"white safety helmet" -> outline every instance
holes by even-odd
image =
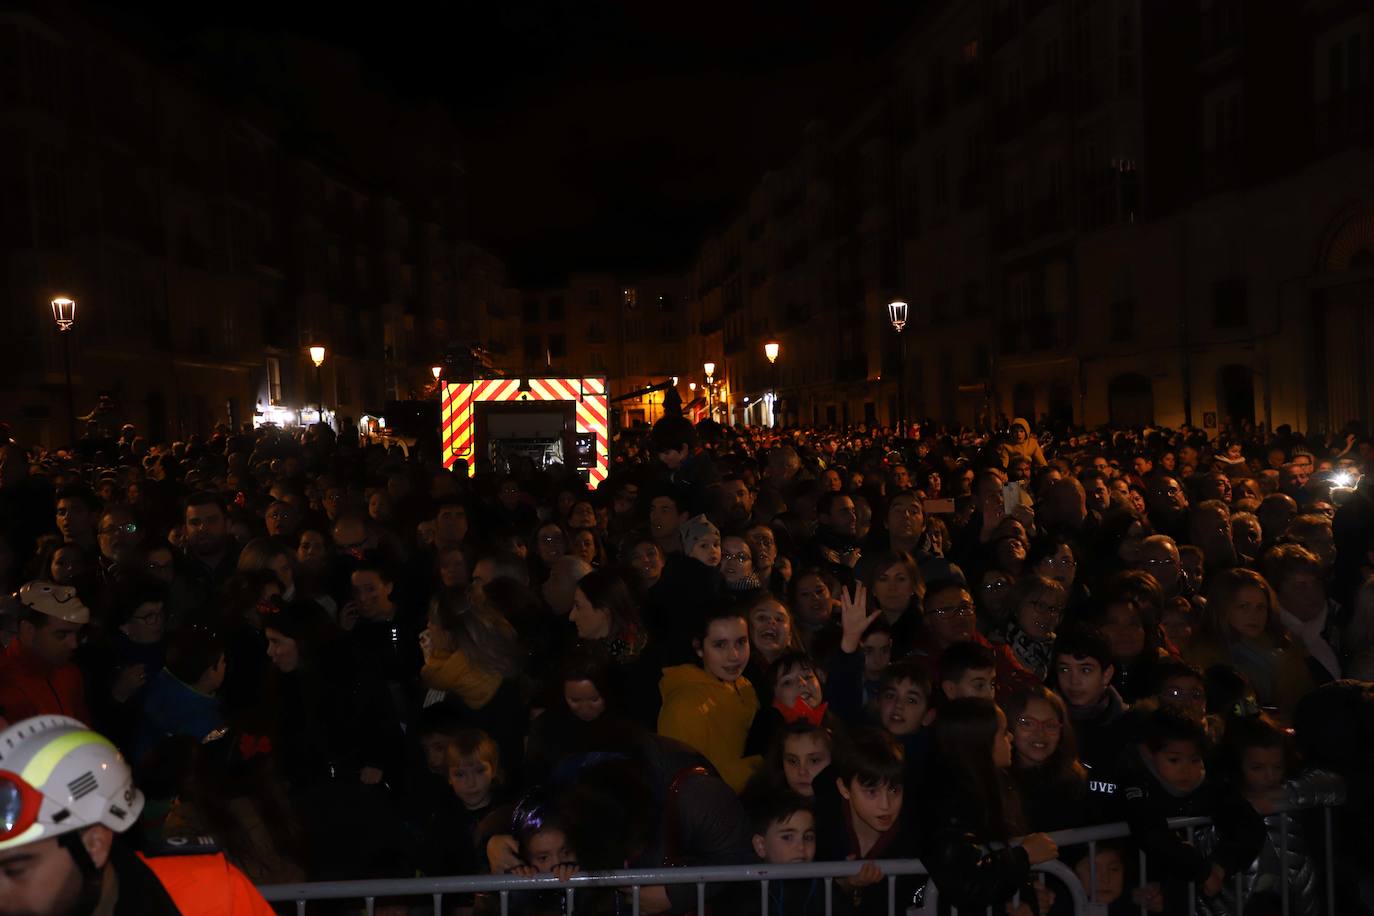
[[[107,739],[68,716],[44,715],[23,720],[0,732],[0,852],[100,824],[119,834],[133,825],[143,809],[144,797],[134,785],[131,769],[116,747]]]
[[[86,625],[90,618],[89,610],[80,600],[75,589],[71,587],[43,581],[33,581],[22,586],[17,595],[19,602],[29,608],[64,622],[77,625]]]

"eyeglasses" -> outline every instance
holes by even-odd
[[[565,539],[561,534],[556,535],[544,535],[539,538],[540,542],[548,544],[563,543]]]
[[[973,605],[967,601],[955,606],[931,609],[930,615],[938,619],[943,620],[970,618],[975,617],[975,610]]]
[[[1063,725],[1057,718],[1039,719],[1023,714],[1016,719],[1016,728],[1028,731],[1038,731],[1048,734],[1058,734],[1062,731]]]
[[[750,554],[742,552],[737,553],[727,553],[723,554],[722,559],[727,562],[732,562],[743,563],[751,561],[752,558]]]
[[[150,625],[154,623],[162,621],[166,616],[164,611],[159,610],[137,615],[132,615],[130,619],[146,625]]]
[[[1155,489],[1152,494],[1157,497],[1172,497],[1176,495],[1180,492],[1180,488],[1176,486],[1168,486],[1170,487]]]
[[[1202,701],[1205,697],[1205,692],[1199,688],[1185,689],[1175,687],[1166,689],[1163,694],[1170,699],[1181,700]]]
[[[1010,583],[1005,580],[1000,579],[985,583],[981,587],[986,591],[996,591],[1009,587]]]
[[[1059,620],[1063,615],[1065,609],[1065,605],[1056,605],[1034,600],[1025,602],[1034,610],[1035,616],[1044,619]]]
[[[114,525],[103,527],[98,532],[103,535],[110,535],[118,533],[132,534],[136,534],[139,529],[137,523],[127,523],[120,525]]]
[[[1143,561],[1144,565],[1161,569],[1166,567],[1173,568],[1177,568],[1178,563],[1170,558],[1151,558]]]
[[[1052,556],[1043,558],[1040,562],[1050,567],[1071,568],[1076,567],[1077,563],[1076,559],[1071,556],[1060,557]]]

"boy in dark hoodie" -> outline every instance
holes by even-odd
[[[1198,893],[1206,897],[1217,896],[1226,880],[1248,867],[1258,854],[1266,837],[1263,819],[1235,788],[1206,777],[1207,738],[1202,724],[1177,710],[1162,707],[1144,720],[1143,741],[1124,749],[1117,769],[1117,802],[1137,844],[1146,857],[1149,880],[1161,880],[1166,901],[1165,912],[1186,912],[1187,883],[1194,883]],[[1168,819],[1181,817],[1211,817],[1217,831],[1217,842],[1209,855],[1168,827]]]
[[[1126,723],[1123,718],[1129,709],[1111,684],[1115,672],[1109,645],[1097,630],[1079,627],[1067,630],[1057,638],[1054,646],[1051,673],[1052,686],[1064,699],[1077,737],[1080,758],[1089,771],[1090,780],[1102,785],[1089,787],[1095,791],[1108,792],[1112,780],[1110,771],[1126,742]]]

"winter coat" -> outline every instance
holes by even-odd
[[[1048,676],[1053,660],[1053,639],[1037,640],[1020,626],[1016,618],[1012,615],[993,637],[992,642],[1009,647],[1019,663],[1042,681]]]
[[[836,770],[832,765],[816,776],[813,783],[815,790],[814,808],[817,837],[816,860],[829,862],[914,858],[920,855],[919,839],[913,813],[917,794],[909,785],[904,793],[903,808],[892,827],[869,850],[861,850],[853,829],[851,808],[838,791]],[[833,892],[834,913],[858,916],[876,916],[887,913],[887,879],[853,892],[836,885]],[[897,877],[896,890],[897,912],[901,913],[918,898],[926,880],[917,876]]]
[[[144,697],[143,712],[134,749],[134,761],[140,760],[166,738],[177,736],[185,736],[201,741],[212,732],[224,726],[224,719],[219,700],[214,696],[202,693],[177,678],[164,668],[152,678]]]
[[[931,777],[931,785],[941,784],[940,793],[927,793],[925,799],[923,860],[937,889],[941,913],[957,906],[960,912],[981,912],[990,905],[997,912],[1018,893],[1035,910],[1035,896],[1030,881],[1031,867],[1028,854],[1019,846],[993,845],[986,813],[980,809],[980,802],[942,766],[937,766]]]
[[[453,693],[469,709],[479,709],[487,704],[495,695],[502,683],[501,675],[473,666],[464,652],[434,650],[420,671],[421,679],[428,689]]]
[[[703,754],[736,792],[741,791],[752,776],[762,765],[761,756],[744,757],[744,750],[750,727],[759,707],[756,693],[747,678],[741,677],[732,683],[725,683],[696,665],[678,665],[664,670],[660,686],[663,703],[658,720],[658,734],[681,741]]]
[[[1006,467],[1013,456],[1021,456],[1030,461],[1032,468],[1038,468],[1047,466],[1047,461],[1038,441],[1033,435],[1029,422],[1022,418],[1015,418],[1012,423],[1013,428],[1019,427],[1025,431],[1026,437],[1024,441],[1018,444],[1013,441],[1004,442],[998,446],[1003,467]]]
[[[1279,874],[1286,869],[1290,911],[1295,916],[1317,916],[1324,911],[1320,875],[1314,863],[1313,852],[1317,845],[1307,836],[1299,811],[1277,812],[1264,819],[1266,837],[1259,855],[1240,875],[1241,891],[1241,907],[1236,906],[1236,882],[1234,878],[1225,884],[1219,897],[1204,901],[1204,907],[1209,916],[1228,916],[1252,909],[1251,901],[1263,897],[1279,897],[1283,885]],[[1339,805],[1345,803],[1345,784],[1339,776],[1315,769],[1285,784],[1289,805],[1298,808]],[[1198,847],[1204,850],[1214,849],[1219,841],[1215,827],[1208,827],[1198,835]]]
[[[27,650],[20,640],[14,639],[0,657],[0,715],[11,723],[42,714],[53,714],[69,716],[87,724],[92,722],[86,701],[84,679],[79,667],[72,663],[52,667]]]
[[[1108,774],[1119,759],[1127,738],[1128,721],[1123,720],[1129,710],[1114,688],[1108,687],[1103,705],[1097,708],[1084,708],[1069,706],[1068,710],[1078,742],[1080,760],[1100,778]]]
[[[1116,773],[1118,786],[1115,798],[1121,816],[1111,820],[1123,819],[1129,824],[1133,838],[1147,856],[1148,873],[1153,877],[1201,883],[1207,879],[1214,864],[1220,865],[1228,877],[1247,868],[1258,854],[1265,838],[1265,824],[1248,802],[1232,788],[1217,781],[1206,781],[1188,794],[1181,794],[1162,782],[1138,745],[1132,745],[1123,751]],[[1217,832],[1217,841],[1209,852],[1187,842],[1167,825],[1167,820],[1179,817],[1211,817]]]

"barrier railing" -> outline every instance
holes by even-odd
[[[306,916],[308,901],[361,900],[368,916],[372,916],[378,899],[430,897],[435,916],[442,916],[444,896],[489,893],[499,894],[500,916],[508,916],[512,893],[559,891],[565,895],[565,913],[574,916],[578,890],[609,887],[627,889],[631,916],[640,915],[640,894],[642,887],[696,885],[697,912],[704,912],[708,885],[758,882],[762,914],[769,913],[769,882],[816,879],[824,880],[825,913],[830,916],[834,881],[856,875],[864,863],[859,861],[756,865],[642,869],[578,874],[563,881],[549,874],[524,877],[498,875],[400,879],[353,880],[264,886],[259,889],[269,902],[295,902],[298,916]],[[1130,828],[1123,822],[1053,832],[1050,836],[1060,848],[1086,847],[1089,866],[1089,887],[1085,888],[1074,871],[1060,860],[1034,867],[1042,884],[1047,876],[1056,878],[1069,892],[1074,916],[1098,916],[1107,912],[1107,904],[1098,902],[1096,858],[1099,842],[1130,838]],[[900,916],[896,900],[897,878],[929,875],[925,865],[917,859],[875,861],[887,884],[888,916]],[[1325,910],[1328,916],[1336,916],[1332,806],[1322,804],[1324,823]],[[1291,906],[1288,869],[1289,833],[1287,818],[1280,818],[1279,872],[1281,912],[1288,916]],[[1182,831],[1191,843],[1197,830],[1211,825],[1208,818],[1170,819],[1169,828]],[[934,916],[938,907],[938,887],[927,881],[919,913]],[[1246,901],[1244,872],[1235,875],[1235,911],[1242,912]],[[1188,914],[1198,913],[1196,885],[1188,884]],[[1149,874],[1145,852],[1139,853],[1139,883],[1145,885]],[[1277,813],[1289,813],[1318,806],[1280,806]],[[1143,916],[1148,912],[1142,903],[1140,911]]]

